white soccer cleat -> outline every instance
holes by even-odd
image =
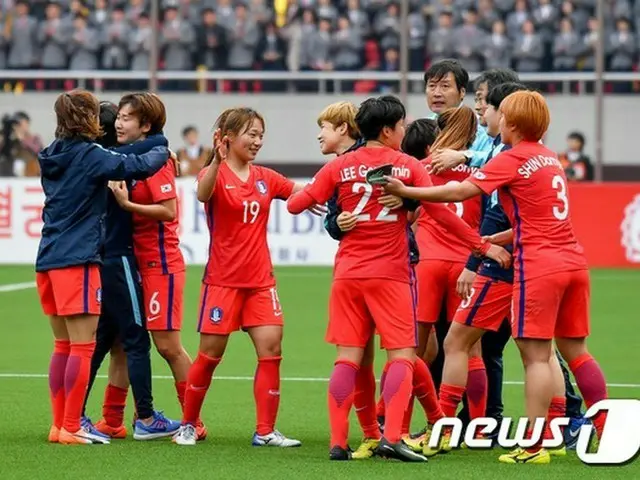
[[[302,443],[298,440],[288,438],[275,429],[274,431],[266,435],[259,435],[255,432],[252,441],[252,446],[265,446],[286,448],[295,447],[300,447]]]
[[[190,424],[185,424],[187,425],[182,425],[178,431],[173,438],[173,442],[179,445],[188,446],[196,446],[197,437],[196,430],[194,426]]]

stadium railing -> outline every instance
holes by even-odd
[[[250,70],[246,71],[158,71],[156,77],[159,82],[168,82],[191,81],[196,83],[192,88],[203,93],[207,91],[206,82],[216,82],[218,91],[222,91],[223,82],[238,81],[285,82],[288,91],[296,91],[296,82],[303,82],[321,93],[331,92],[340,94],[343,89],[342,82],[370,81],[379,82],[399,82],[401,73],[393,72],[355,71],[351,72],[302,72],[282,71],[272,72]],[[76,81],[78,87],[99,91],[104,88],[104,81],[149,81],[151,74],[147,71],[104,71],[100,70],[88,71],[53,70],[0,70],[0,81],[36,81],[41,80]],[[578,84],[578,88],[572,90],[583,93],[590,91],[584,87],[595,82],[598,78],[594,72],[541,72],[520,74],[521,82],[533,84],[545,83],[557,85],[557,93],[570,93],[573,85]],[[640,82],[640,72],[605,72],[602,79],[608,83],[625,83]],[[408,81],[415,84],[423,81],[423,74],[419,72],[408,73]],[[479,74],[471,72],[470,77],[474,78]]]

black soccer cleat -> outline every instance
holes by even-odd
[[[388,442],[384,437],[381,441],[376,453],[383,458],[395,459],[407,462],[426,462],[429,460],[424,455],[415,452],[401,440],[397,443],[393,444]]]
[[[351,449],[348,447],[345,449],[341,447],[336,445],[336,446],[332,447],[330,451],[329,458],[332,461],[347,461],[352,459]]]

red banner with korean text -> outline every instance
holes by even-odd
[[[569,185],[570,215],[578,238],[585,250],[590,267],[631,267],[640,268],[640,183],[604,183],[600,184],[574,183]]]

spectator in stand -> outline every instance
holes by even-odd
[[[217,2],[214,2],[218,21],[219,24],[231,32],[234,28],[236,22],[234,9],[231,0],[217,0]]]
[[[152,37],[153,33],[149,17],[146,13],[142,13],[136,17],[135,26],[130,32],[130,38],[128,46],[131,59],[131,70],[136,71],[148,71],[150,63],[150,56]],[[133,80],[130,87],[133,90],[143,90],[149,87],[146,80]]]
[[[561,4],[561,9],[562,17],[570,18],[576,32],[581,35],[585,32],[587,28],[587,24],[589,17],[588,12],[584,9],[576,9],[574,3],[570,0],[566,0]]]
[[[182,138],[184,142],[184,146],[177,151],[177,154],[180,167],[180,172],[181,176],[196,176],[203,167],[206,160],[211,152],[210,148],[203,146],[199,141],[199,133],[195,126],[186,126],[182,132]]]
[[[12,69],[28,69],[32,67],[36,60],[38,52],[37,43],[37,31],[38,27],[37,22],[29,13],[29,5],[27,1],[22,0],[18,0],[15,4],[13,15],[6,20],[4,33],[9,43],[7,66]]]
[[[253,67],[257,46],[260,39],[260,32],[257,25],[249,18],[246,6],[240,3],[235,6],[235,24],[231,32],[228,65],[231,70],[251,70]]]
[[[609,40],[606,45],[609,58],[609,70],[616,71],[633,71],[634,61],[638,53],[638,47],[636,41],[636,37],[631,31],[630,25],[628,20],[624,18],[619,18],[616,22],[616,31],[609,35]]]
[[[265,71],[286,71],[286,62],[287,48],[286,42],[282,37],[280,31],[273,21],[267,24],[257,49],[257,59],[261,69]],[[286,82],[282,81],[268,81],[263,87],[264,90],[270,92],[283,92],[286,88]]]
[[[544,70],[551,70],[553,64],[552,49],[555,36],[557,32],[557,26],[559,17],[557,8],[552,4],[552,0],[539,0],[538,5],[532,12],[532,20],[537,31],[540,36],[543,43],[544,53],[543,62],[542,66]]]
[[[431,18],[432,28],[436,28],[436,24],[439,25],[439,21],[441,13],[449,13],[452,17],[452,24],[458,24],[461,19],[461,16],[456,6],[454,6],[453,0],[431,0],[433,3]]]
[[[122,70],[129,69],[130,64],[129,59],[129,42],[131,35],[131,28],[129,23],[126,19],[124,9],[119,6],[115,6],[111,13],[110,21],[106,23],[100,33],[102,48],[103,46],[101,67],[106,70]],[[105,82],[108,89],[122,90],[126,88],[123,81],[119,80]]]
[[[252,21],[261,29],[266,28],[269,23],[273,22],[273,12],[267,5],[265,0],[251,0],[249,4],[249,16]]]
[[[328,20],[322,19],[318,22],[318,29],[310,34],[309,38],[302,37],[301,52],[301,65],[304,70],[328,71],[333,69],[330,52],[331,46],[331,25]],[[304,15],[303,17],[303,33],[305,28]]]
[[[427,47],[427,53],[432,64],[437,62],[454,56],[454,35],[452,27],[453,19],[452,13],[447,11],[443,11],[439,14],[438,21],[438,28],[430,32],[428,36]]]
[[[408,18],[409,34],[409,69],[412,71],[424,71],[425,66],[426,52],[425,43],[426,45],[426,23],[423,14],[418,10],[410,13]]]
[[[479,72],[483,70],[483,50],[482,50],[486,35],[477,25],[477,11],[471,7],[464,13],[464,24],[454,31],[454,48],[455,58],[459,59],[464,65],[467,70],[473,72]]]
[[[40,64],[43,69],[52,70],[66,69],[68,64],[67,50],[70,39],[70,33],[63,22],[62,17],[60,4],[56,2],[49,2],[46,8],[45,14],[46,18],[39,26],[38,37],[38,44],[41,54]],[[53,88],[59,88],[57,80]]]
[[[488,32],[492,31],[494,23],[502,18],[496,10],[493,0],[478,0],[478,23],[479,27]]]
[[[395,49],[399,49],[400,43],[400,27],[401,23],[399,15],[399,6],[395,3],[390,3],[385,10],[379,12],[374,23],[374,28],[380,48],[385,51],[391,48]]]
[[[559,159],[563,166],[567,179],[571,181],[592,181],[594,176],[593,166],[589,157],[584,154],[585,139],[583,134],[579,132],[571,132],[567,138],[567,148],[565,152],[559,155]]]
[[[90,11],[86,6],[81,0],[72,0],[68,2],[68,6],[67,13],[63,20],[69,30],[73,31],[76,17],[80,15],[86,18],[88,18]]]
[[[369,18],[360,5],[360,0],[347,0],[347,9],[346,14],[354,30],[363,38],[365,38],[369,36],[371,29]]]
[[[7,58],[6,54],[8,39],[6,33],[8,30],[8,23],[4,17],[4,12],[0,10],[0,70],[3,70],[7,68]]]
[[[106,27],[109,21],[109,6],[106,0],[95,0],[94,7],[91,12],[89,18],[89,22],[91,26],[99,31],[103,31]],[[114,9],[118,7],[123,8],[122,6],[116,5]]]
[[[87,26],[87,17],[78,13],[73,22],[73,29],[70,41],[68,47],[70,62],[69,66],[70,70],[88,71],[97,69],[98,65],[98,52],[100,45],[98,32]]]
[[[515,6],[515,0],[495,0],[494,3],[497,11],[500,16],[505,17],[509,13],[513,11]]]
[[[224,27],[218,24],[217,15],[214,9],[210,8],[205,8],[202,12],[202,25],[199,25],[196,30],[196,38],[198,61],[198,65],[204,67],[208,70],[224,70],[226,66],[228,46],[227,43],[227,32]]]
[[[507,33],[510,38],[514,40],[520,36],[524,22],[530,18],[527,2],[526,0],[516,0],[514,8],[511,12],[506,15],[506,19]]]
[[[572,22],[570,18],[566,17],[560,21],[560,33],[555,37],[553,49],[553,69],[556,71],[576,71],[577,59],[581,49],[581,42],[578,36],[574,30]]]
[[[512,53],[512,41],[506,36],[506,26],[502,20],[496,20],[493,25],[491,34],[485,37],[485,43],[482,51],[483,51],[486,69],[510,68],[512,61],[511,57]]]
[[[598,29],[599,31],[599,23],[597,19],[592,16],[588,21],[588,32],[583,36],[582,40],[580,56],[580,69],[586,71],[595,71],[595,51],[597,47],[599,36]]]
[[[336,7],[332,4],[331,0],[317,0],[317,5],[315,8],[317,15],[319,19],[328,19],[333,27],[336,23],[338,14]]]
[[[129,0],[129,4],[126,10],[126,17],[129,22],[133,25],[138,23],[138,18],[144,13],[146,13],[145,8],[145,0]]]
[[[535,31],[534,23],[528,19],[522,24],[522,34],[516,38],[513,54],[515,66],[515,70],[522,73],[531,72],[540,72],[544,55],[544,48],[541,37]]]
[[[338,20],[338,28],[333,34],[331,44],[331,57],[333,61],[333,67],[335,70],[350,71],[357,70],[361,67],[362,49],[363,48],[362,39],[354,29],[352,29],[348,17],[342,16]]]
[[[195,33],[191,24],[179,16],[178,8],[171,6],[164,10],[163,21],[160,37],[160,48],[162,55],[163,69],[176,71],[193,70],[192,54],[194,53],[195,42]],[[167,82],[166,87],[171,90],[175,90],[188,89],[191,82],[187,81],[176,80]]]

